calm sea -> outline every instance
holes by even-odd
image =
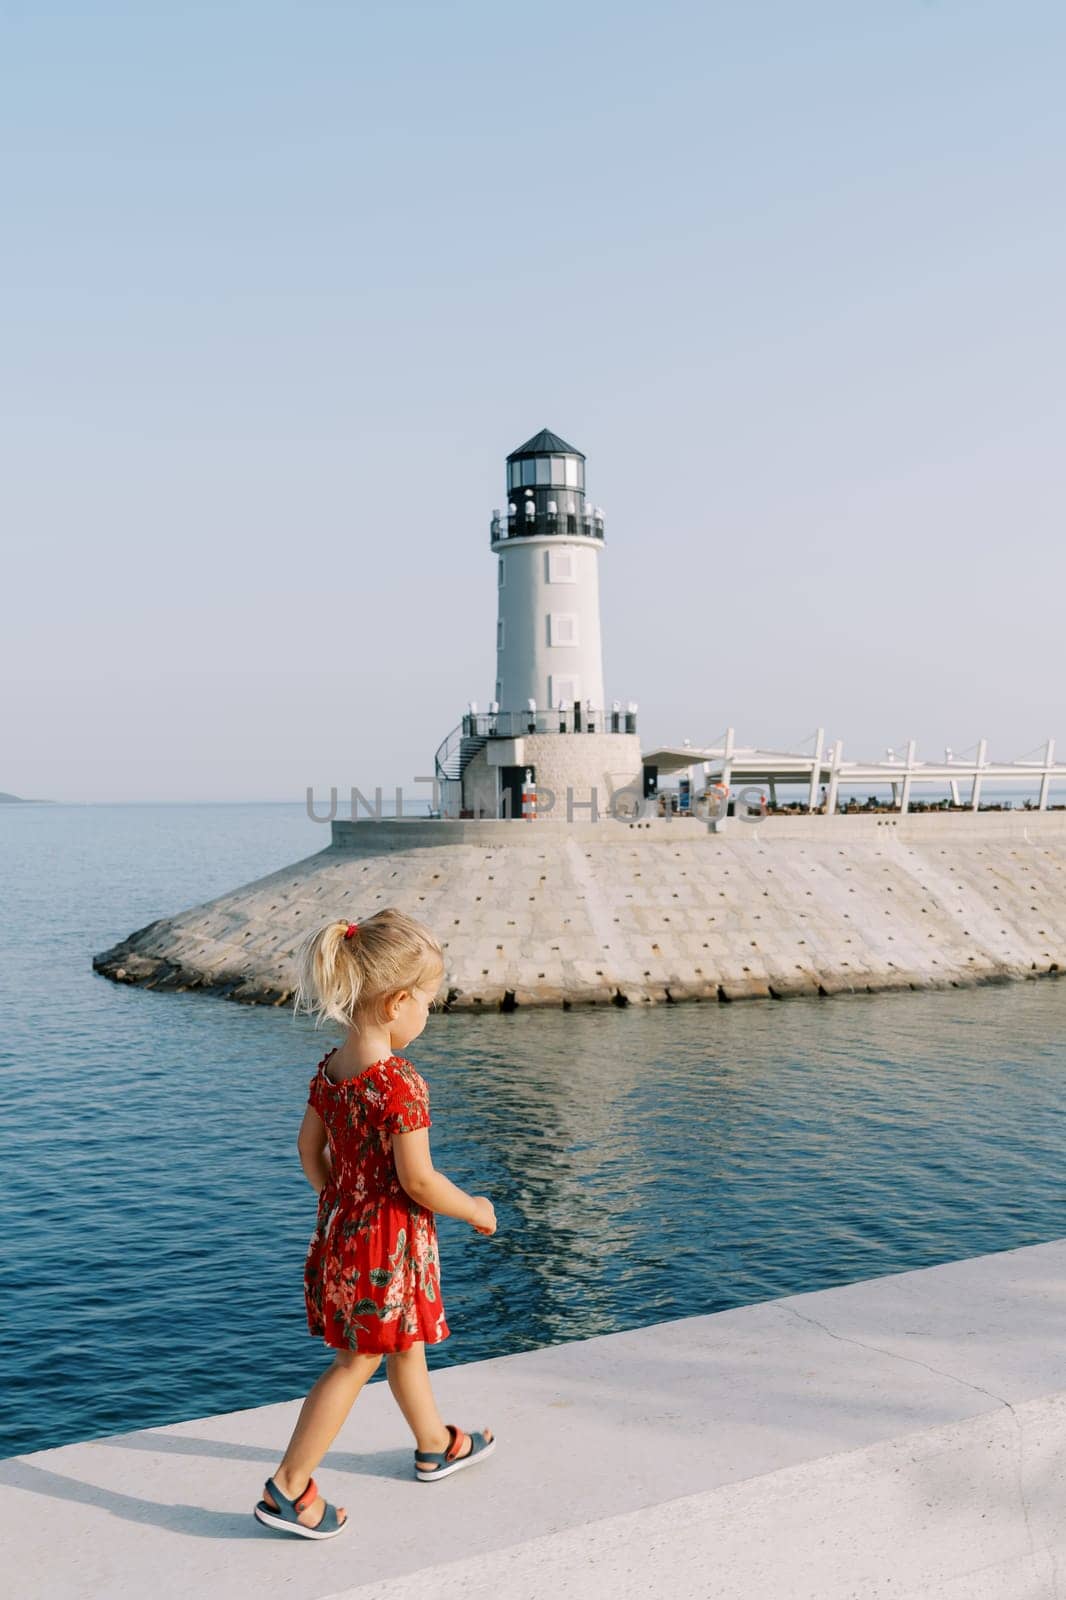
[[[572,1340],[1049,1240],[1066,1234],[1066,1188],[1063,1181],[1066,982],[1048,981],[979,990],[744,1004],[434,1017],[409,1052],[432,1088],[434,1162],[456,1182],[495,1201],[500,1231],[490,1240],[441,1218],[442,1288],[453,1336],[428,1353],[434,1367]],[[216,895],[321,848],[326,834],[294,806],[0,806],[0,964],[5,1008],[0,1036],[0,1455],[286,1399],[304,1392],[324,1366],[324,1348],[306,1334],[300,1274],[315,1207],[293,1146],[311,1072],[334,1038],[275,1010],[116,986],[92,973],[90,956],[146,922]]]

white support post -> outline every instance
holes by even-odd
[[[1051,776],[1050,770],[1054,763],[1054,754],[1055,744],[1053,738],[1049,738],[1046,745],[1044,771],[1042,776],[1039,794],[1038,808],[1042,811],[1047,809]]]
[[[986,764],[987,748],[987,739],[981,739],[978,744],[975,773],[971,793],[971,809],[976,813],[979,809],[979,804],[981,788],[981,768]]]
[[[950,779],[950,791],[952,803],[956,807],[961,805],[960,791],[957,779]]]
[[[733,755],[735,744],[735,730],[730,726],[726,731],[723,764],[721,779],[722,784],[728,789],[732,783]]]
[[[709,781],[706,761],[701,761],[692,770],[691,775],[693,780],[691,785],[690,800],[692,815],[702,815],[704,806],[703,796],[708,787]]]
[[[832,747],[831,756],[831,766],[826,805],[826,814],[830,815],[836,812],[842,749],[842,740],[838,739]]]
[[[906,769],[901,791],[900,805],[901,815],[908,812],[916,746],[916,742],[913,738],[908,740],[906,748]]]
[[[817,807],[818,799],[818,790],[820,781],[825,732],[824,728],[818,728],[816,736],[815,748],[812,763],[808,803],[808,813],[814,813]]]
[[[702,788],[702,783],[704,768],[702,761],[691,765],[688,770],[689,786],[689,808],[688,815],[695,816],[697,808],[697,800]]]

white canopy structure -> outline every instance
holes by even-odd
[[[947,751],[941,761],[918,761],[915,740],[909,740],[901,757],[892,752],[884,761],[843,761],[841,740],[826,746],[823,728],[816,732],[812,752],[786,752],[736,745],[734,730],[729,728],[720,743],[700,748],[689,744],[659,747],[642,754],[643,765],[657,768],[660,776],[689,771],[695,787],[723,783],[734,789],[744,785],[766,785],[775,801],[777,784],[803,784],[807,790],[807,809],[814,812],[821,804],[820,790],[825,787],[825,810],[834,812],[840,786],[890,785],[902,812],[908,811],[915,785],[932,783],[950,788],[953,804],[960,805],[960,782],[970,784],[966,804],[977,811],[983,782],[1039,782],[1038,809],[1046,809],[1052,779],[1066,780],[1066,764],[1054,762],[1054,739],[1048,739],[1040,758],[998,762],[988,760],[986,739],[979,740],[972,760]]]

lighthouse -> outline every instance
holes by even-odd
[[[490,531],[491,547],[497,558],[497,620],[495,701],[503,711],[521,711],[532,701],[538,707],[550,709],[585,705],[600,709],[604,704],[599,598],[599,563],[604,546],[603,509],[586,504],[584,454],[545,428],[508,456],[506,465],[507,511],[494,511]]]
[[[493,688],[487,704],[471,700],[461,722],[438,747],[435,769],[443,818],[503,818],[538,823],[605,821],[633,815],[641,810],[644,776],[636,724],[637,702],[606,699],[600,622],[599,565],[604,549],[604,510],[587,499],[585,454],[545,427],[506,457],[505,507],[492,511],[489,540],[496,568],[496,631]]]

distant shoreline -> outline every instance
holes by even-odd
[[[50,804],[55,803],[50,800],[38,797],[29,798],[17,796],[9,793],[0,792],[0,804]]]

